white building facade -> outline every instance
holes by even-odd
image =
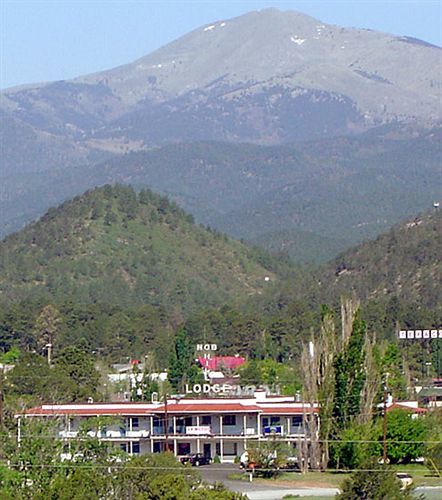
[[[268,397],[263,393],[256,393],[254,398],[167,399],[167,403],[104,403],[44,405],[30,409],[18,416],[19,440],[22,418],[47,418],[56,419],[59,429],[57,438],[67,441],[77,438],[82,432],[111,443],[132,455],[161,452],[169,449],[178,457],[193,453],[200,453],[213,459],[216,455],[223,462],[232,462],[248,448],[260,442],[276,438],[294,447],[298,442],[309,439],[305,423],[310,418],[317,418],[317,407],[306,403],[295,402],[293,397]],[[95,426],[87,427],[90,421],[95,421]]]

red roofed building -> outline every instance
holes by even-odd
[[[415,419],[417,416],[426,414],[428,410],[425,408],[420,408],[417,401],[397,401],[393,402],[387,404],[386,409],[387,407],[387,412],[398,409],[406,411],[412,415]]]
[[[61,429],[56,437],[67,440],[76,438],[80,429],[90,417],[107,416],[117,417],[116,423],[97,430],[91,425],[90,435],[115,444],[131,454],[140,454],[160,452],[168,448],[177,456],[185,455],[189,453],[201,453],[212,458],[217,454],[222,462],[231,462],[243,453],[251,443],[268,440],[276,435],[292,446],[301,439],[309,439],[305,432],[305,420],[308,415],[317,418],[317,408],[303,403],[295,402],[294,398],[285,396],[268,398],[263,391],[257,391],[254,397],[246,398],[168,399],[167,403],[104,403],[44,405],[30,409],[16,416],[19,430],[18,439],[23,418],[55,418],[59,420]]]
[[[234,370],[246,363],[246,359],[242,357],[236,356],[217,356],[212,358],[204,357],[199,357],[198,361],[203,369],[213,371]]]

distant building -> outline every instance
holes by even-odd
[[[412,418],[417,418],[418,416],[425,415],[429,411],[425,408],[418,407],[418,401],[396,401],[387,403],[386,408],[387,406],[387,412],[398,409],[404,410],[408,412],[412,415]],[[383,405],[381,404],[378,406],[380,407]]]

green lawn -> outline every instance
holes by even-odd
[[[253,478],[255,482],[271,482],[275,485],[280,482],[289,483],[293,483],[293,487],[302,486],[331,487],[339,487],[342,482],[350,473],[328,471],[326,472],[309,472],[302,474],[299,472],[283,472],[275,478],[268,479],[257,477]],[[442,486],[442,478],[434,475],[424,466],[420,464],[409,464],[405,465],[395,465],[391,467],[396,471],[407,473],[412,476],[415,486]],[[230,479],[243,480],[249,480],[248,474],[244,473],[234,473],[229,476]]]

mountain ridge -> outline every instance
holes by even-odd
[[[291,230],[317,234],[316,238],[339,240],[351,245],[375,236],[403,218],[425,210],[439,195],[441,147],[441,129],[434,129],[425,135],[400,139],[404,132],[391,127],[379,136],[372,131],[356,137],[345,137],[293,145],[265,146],[211,142],[173,144],[143,152],[136,152],[120,157],[114,157],[98,164],[31,175],[29,182],[18,174],[14,177],[4,176],[4,193],[0,208],[10,226],[2,225],[3,233],[19,228],[21,223],[39,215],[47,208],[95,186],[117,182],[131,184],[138,189],[147,187],[166,195],[195,216],[197,221],[232,235],[266,245],[261,235]],[[345,248],[330,241],[330,249],[339,250]],[[322,255],[331,257],[332,253],[324,248]],[[14,186],[18,186],[18,194],[14,194]],[[20,214],[20,218],[14,219],[14,214]],[[284,236],[280,243],[288,242]]]
[[[124,305],[147,304],[175,308],[181,314],[202,305],[220,305],[239,296],[261,293],[269,280],[274,281],[278,276],[258,261],[270,259],[221,234],[206,229],[193,223],[193,218],[167,199],[145,189],[137,193],[130,187],[117,185],[97,188],[49,210],[39,221],[4,239],[0,244],[0,296],[3,301],[72,299],[80,303],[103,303]]]
[[[7,128],[12,119],[45,134],[47,140],[63,139],[69,142],[69,149],[59,143],[54,158],[44,149],[28,163],[28,168],[41,169],[41,163],[54,167],[60,155],[65,151],[65,166],[77,163],[92,153],[114,152],[118,142],[121,153],[176,141],[217,140],[271,144],[356,133],[381,124],[399,121],[413,123],[426,127],[439,123],[442,116],[440,104],[440,49],[393,35],[365,30],[328,25],[299,13],[264,10],[200,27],[134,62],[105,71],[64,81],[52,82],[3,91],[1,105],[5,117],[3,140],[8,139]],[[26,163],[18,151],[5,164],[8,170],[16,163]],[[45,145],[45,137],[37,139]]]
[[[203,222],[242,239],[254,240],[276,231],[303,231],[352,244],[374,236],[403,217],[426,209],[425,200],[437,197],[438,162],[442,155],[430,134],[440,126],[441,110],[440,48],[408,38],[367,30],[328,25],[303,14],[270,9],[204,25],[135,61],[119,67],[69,80],[2,91],[0,105],[0,140],[3,149],[1,209],[6,219],[0,232],[14,231],[50,206],[98,185],[120,182],[153,188],[174,199]],[[233,158],[232,145],[225,145],[215,160],[195,157],[179,159],[170,152],[174,144],[201,143],[208,141],[230,143],[250,153],[251,145],[280,148],[274,161],[268,153],[256,154],[258,166],[249,165],[240,152]],[[140,165],[127,166],[139,154]],[[163,164],[151,158],[163,155]],[[218,158],[224,154],[230,158],[229,163]],[[335,222],[341,218],[343,231]],[[285,148],[294,149],[292,158]]]
[[[440,284],[442,280],[442,262],[440,258],[440,250],[442,246],[442,211],[435,209],[404,220],[373,240],[364,243],[342,253],[327,264],[319,274],[318,285],[325,289],[325,296],[337,296],[353,293],[363,301],[374,300],[396,297],[409,304],[414,303],[441,311],[441,304]]]

